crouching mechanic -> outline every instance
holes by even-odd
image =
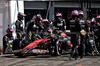
[[[8,29],[6,30],[7,34],[3,36],[3,50],[2,50],[4,54],[6,51],[6,54],[8,49],[6,49],[9,44],[10,39],[11,40],[14,40],[13,33],[15,31],[8,26]],[[12,48],[12,45],[9,46]]]

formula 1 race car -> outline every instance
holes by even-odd
[[[68,49],[67,48],[67,46],[72,47],[72,45],[70,41],[70,37],[68,37],[65,33],[61,31],[57,31],[57,33],[53,33],[51,29],[47,31],[50,31],[48,32],[43,32],[43,36],[45,36],[45,40],[44,38],[42,39],[38,39],[28,44],[24,44],[22,40],[18,39],[11,41],[13,42],[10,41],[8,42],[7,47],[5,53],[12,53],[16,56],[21,56],[29,54],[42,54],[57,55],[61,55],[63,47],[64,48]],[[23,45],[23,47],[20,47],[20,45]]]

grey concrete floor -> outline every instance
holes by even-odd
[[[75,60],[74,57],[72,61],[70,61],[68,57],[70,56],[68,55],[69,54],[55,57],[53,57],[49,55],[42,55],[34,56],[20,57],[15,56],[11,54],[9,55],[1,55],[0,58],[0,66],[100,66],[100,57],[96,56],[86,56],[82,59],[78,60]]]

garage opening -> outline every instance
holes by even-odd
[[[27,16],[25,18],[25,26],[27,22],[31,20],[33,16],[37,14],[41,14],[41,15],[44,19],[46,16],[47,10],[47,6],[48,2],[44,2],[36,1],[25,1],[24,4],[24,11]]]
[[[47,10],[39,10],[29,9],[25,9],[25,13],[27,16],[25,18],[25,26],[27,22],[31,20],[33,16],[37,14],[41,14],[42,18],[45,19]]]

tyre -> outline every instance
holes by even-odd
[[[56,42],[55,49],[55,54],[56,56],[60,56],[62,53],[62,43],[60,42],[58,42],[58,45]]]
[[[20,39],[16,39],[15,41],[14,39],[13,46],[13,50],[15,50],[20,49],[20,45],[19,45],[21,40]]]
[[[62,47],[61,43],[59,43],[57,49],[58,47],[58,50],[57,55],[61,55],[62,51]]]
[[[15,56],[23,56],[23,54],[19,53],[14,53]]]

